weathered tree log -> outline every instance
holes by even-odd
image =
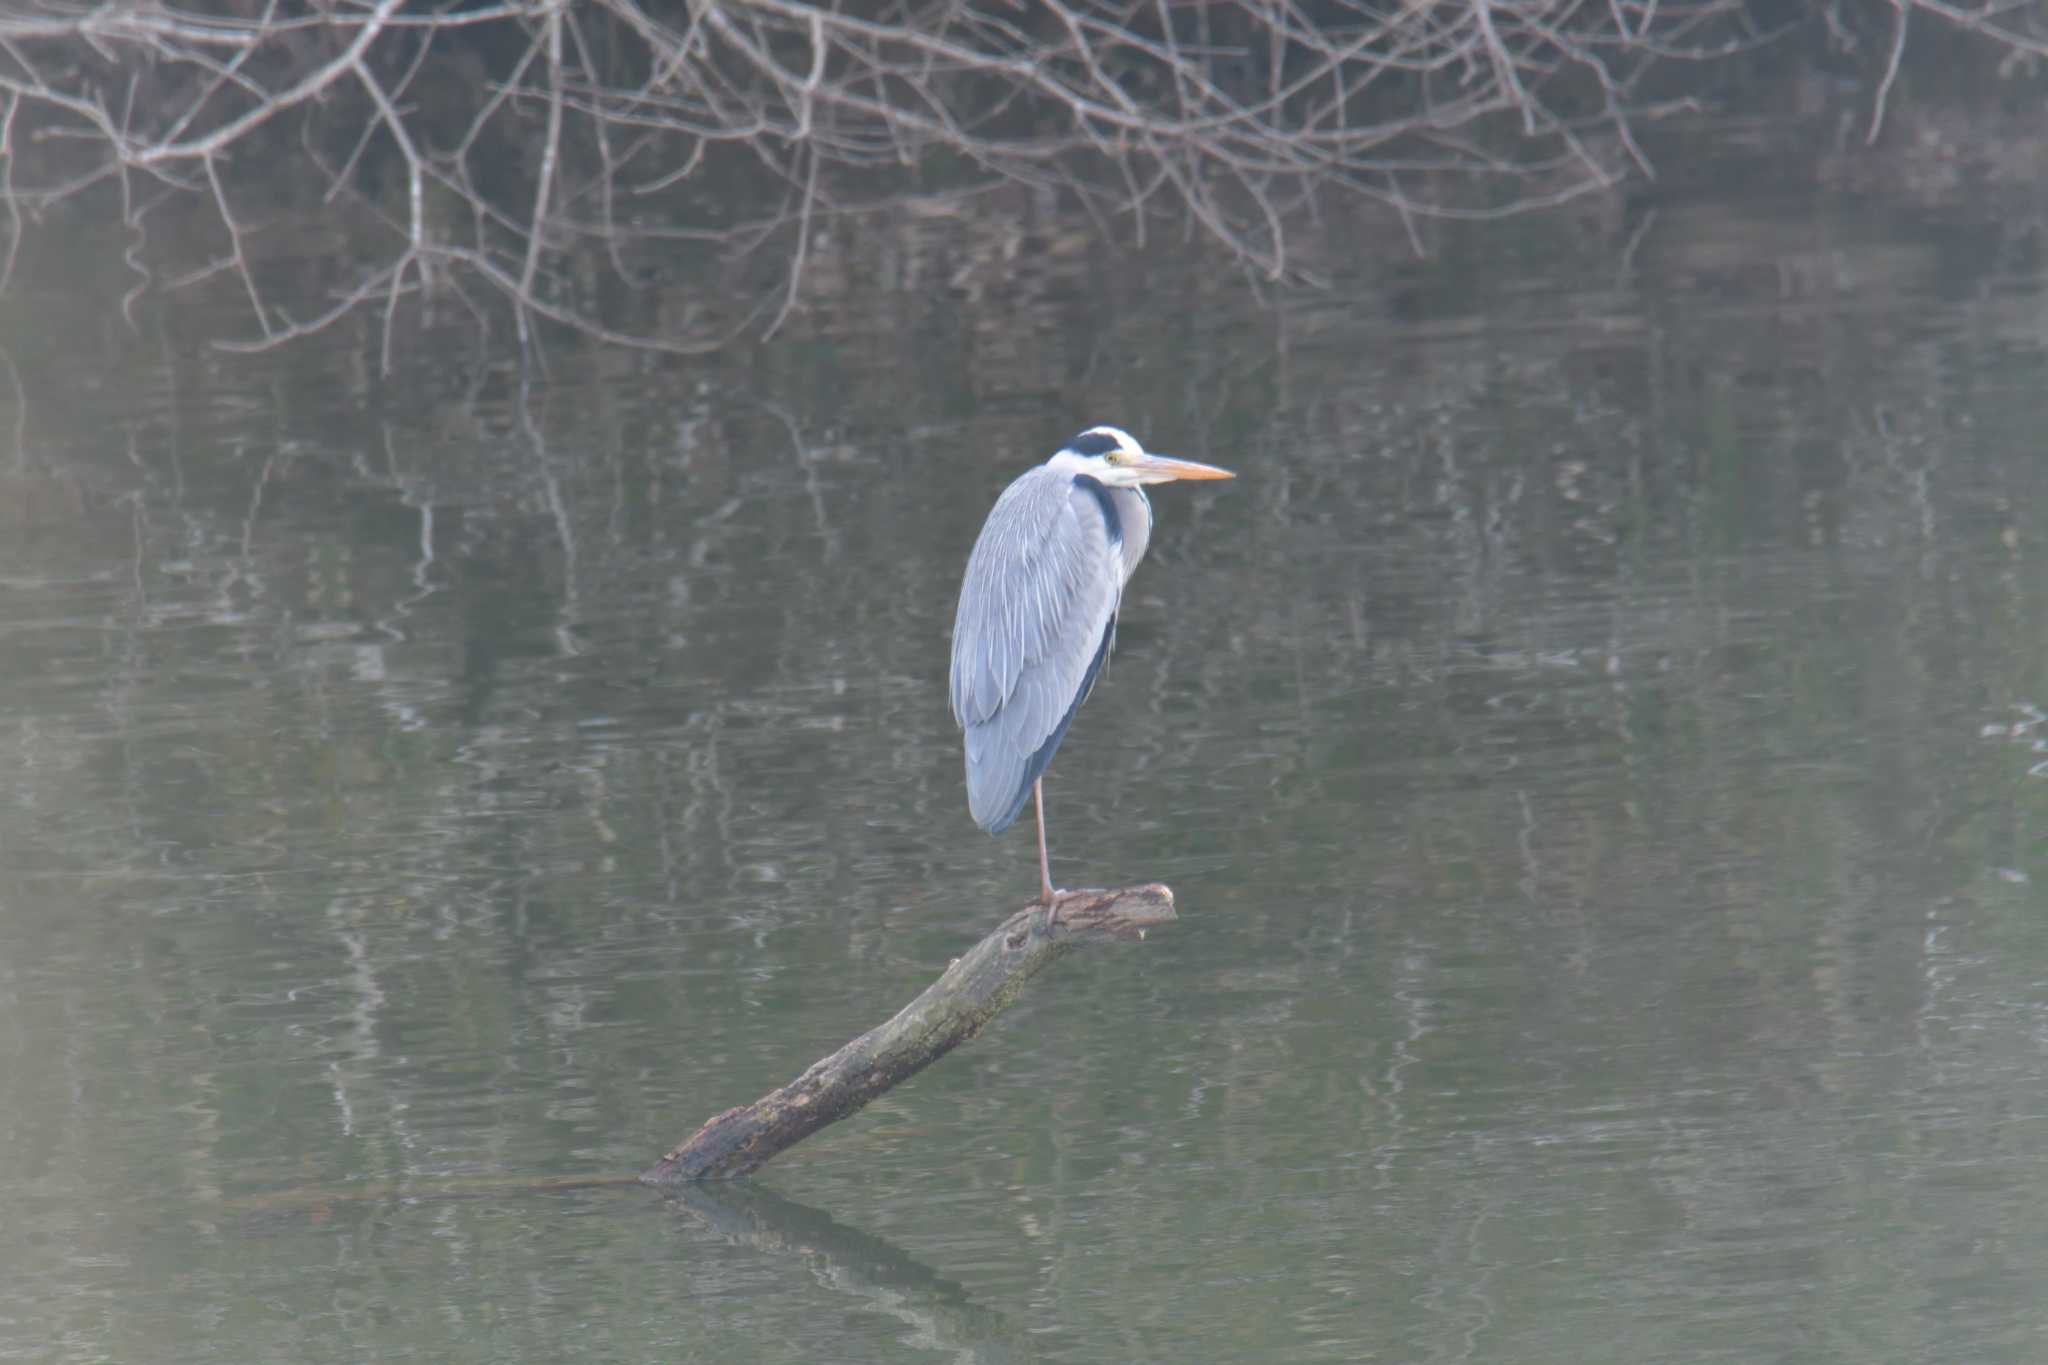
[[[853,1114],[875,1098],[973,1037],[1017,997],[1030,978],[1073,948],[1087,942],[1143,939],[1147,930],[1176,920],[1170,889],[1155,883],[1114,890],[1087,890],[1062,893],[1056,922],[1047,928],[1043,908],[1035,905],[1015,913],[955,962],[932,985],[890,1019],[817,1062],[795,1080],[751,1103],[716,1115],[640,1177],[644,1182],[662,1185],[746,1175],[816,1130]]]

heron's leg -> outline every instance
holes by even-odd
[[[1034,799],[1036,810],[1042,898],[1047,911],[1045,924],[1049,927],[1056,916],[1055,900],[1056,894],[1050,877],[1049,859],[1041,777],[1034,781]]]

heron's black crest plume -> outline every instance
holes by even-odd
[[[1075,476],[1073,482],[1076,487],[1094,498],[1102,514],[1104,528],[1111,546],[1120,548],[1123,540],[1122,519],[1118,513],[1113,495],[1109,489],[1098,480],[1084,474]]]
[[[1104,456],[1119,449],[1119,444],[1114,437],[1098,430],[1091,429],[1080,434],[1070,441],[1067,448],[1080,455],[1090,457]]]

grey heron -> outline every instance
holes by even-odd
[[[1056,916],[1056,892],[1050,876],[1042,786],[1043,774],[1112,649],[1122,590],[1148,547],[1153,515],[1143,485],[1168,481],[1230,479],[1231,470],[1149,453],[1124,430],[1098,425],[1080,433],[1043,464],[1020,475],[998,498],[971,553],[963,580],[953,634],[949,687],[952,710],[965,735],[965,772],[971,816],[990,835],[1000,834],[1018,818],[1028,798],[1035,803],[1042,896],[1048,926]]]

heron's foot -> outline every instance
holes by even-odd
[[[1049,887],[1042,895],[1045,913],[1041,923],[1041,931],[1049,932],[1057,921],[1060,901],[1066,893]]]

